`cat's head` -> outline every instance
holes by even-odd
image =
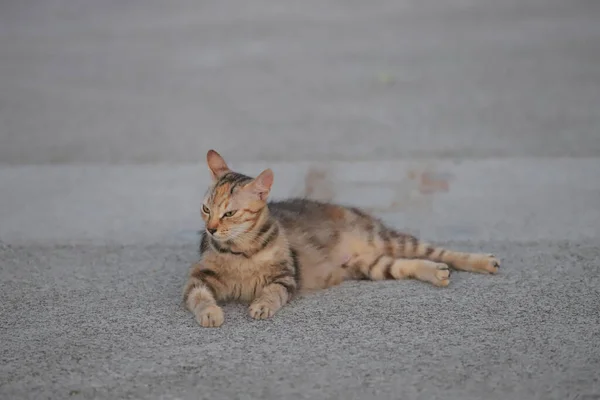
[[[266,204],[274,178],[273,173],[270,168],[265,170],[255,178],[230,170],[225,161],[215,150],[209,150],[207,154],[207,162],[212,178],[212,183],[206,193],[201,208],[201,214],[205,223],[206,231],[216,239],[220,241],[233,241],[239,236],[251,231],[255,226]]]

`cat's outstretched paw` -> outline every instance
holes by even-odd
[[[434,274],[435,279],[431,282],[436,286],[444,287],[448,286],[450,282],[449,279],[451,273],[450,269],[447,264],[437,262],[435,266],[436,270]]]
[[[267,319],[272,317],[276,312],[268,305],[264,303],[258,302],[250,305],[249,309],[249,313],[252,318],[257,319]]]
[[[211,305],[202,308],[196,312],[196,318],[199,324],[204,327],[219,327],[223,324],[224,320],[224,315],[222,310],[219,306],[215,305]]]

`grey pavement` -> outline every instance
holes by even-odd
[[[312,1],[290,3],[260,0],[253,2],[31,0],[0,3],[0,399],[335,399],[600,399],[600,31],[600,3],[588,0]],[[295,300],[269,321],[252,321],[242,304],[225,305],[225,324],[219,329],[202,329],[184,309],[180,297],[188,267],[197,257],[200,198],[209,180],[203,157],[212,146],[222,153],[234,168],[254,175],[269,166],[275,171],[274,197],[307,196],[366,207],[393,226],[439,244],[463,250],[493,252],[504,262],[496,277],[454,272],[449,288],[435,288],[419,282],[352,282]]]

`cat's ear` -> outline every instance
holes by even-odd
[[[214,150],[210,149],[207,154],[207,163],[212,176],[213,180],[215,180],[219,178],[223,175],[230,171],[230,170],[222,156]]]
[[[266,201],[271,189],[274,179],[274,175],[271,169],[266,169],[257,176],[253,181],[249,183],[246,187],[249,190],[254,194],[262,201]]]

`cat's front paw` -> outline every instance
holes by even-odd
[[[275,314],[275,310],[274,310],[267,304],[261,302],[257,302],[250,305],[249,309],[249,313],[252,318],[257,319],[266,319],[270,318]]]
[[[222,325],[224,321],[224,315],[222,310],[220,306],[215,305],[211,305],[202,308],[196,312],[196,318],[199,324],[204,327],[218,327]]]

